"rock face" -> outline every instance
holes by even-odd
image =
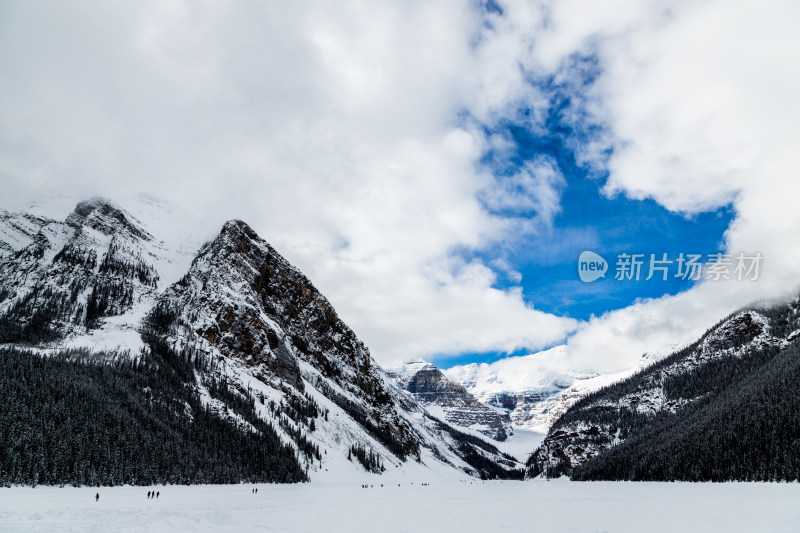
[[[112,202],[96,198],[79,204],[64,222],[23,214],[0,213],[0,344],[27,345],[43,350],[87,348],[117,361],[141,353],[156,361],[170,361],[180,378],[214,415],[250,432],[267,424],[290,447],[311,479],[351,470],[378,474],[390,468],[425,471],[434,463],[457,472],[485,478],[521,478],[523,466],[487,442],[429,414],[415,397],[401,389],[373,360],[369,351],[309,280],[241,220],[227,221],[217,236],[188,259],[184,251],[172,249],[158,238],[158,218],[141,220]],[[499,435],[498,414],[476,402],[458,386],[432,371],[426,381],[421,375],[414,386],[450,388],[454,412],[461,408]],[[145,214],[156,208],[149,203]]]
[[[793,304],[745,309],[728,317],[709,330],[696,342],[620,382],[588,395],[576,403],[554,424],[545,440],[529,461],[530,474],[556,476],[581,471],[581,476],[619,474],[618,466],[630,460],[628,472],[636,479],[660,479],[657,473],[646,474],[636,470],[634,458],[642,458],[661,441],[669,442],[678,435],[681,441],[673,443],[673,450],[717,445],[703,442],[691,442],[691,431],[674,429],[682,423],[698,432],[704,431],[719,417],[740,409],[731,407],[748,393],[762,399],[765,393],[749,390],[769,366],[800,337],[799,305],[796,300]],[[759,479],[759,473],[743,471],[742,476],[731,479]],[[659,472],[676,472],[681,470],[672,466]],[[661,438],[654,435],[657,428],[662,431]],[[695,479],[682,475],[672,479]],[[663,473],[665,479],[676,474]],[[757,422],[762,430],[765,424]],[[721,413],[716,417],[707,414]]]
[[[390,372],[391,376],[395,378],[400,386],[409,392],[431,412],[437,408],[441,409],[445,420],[457,426],[475,430],[495,440],[503,441],[513,432],[508,414],[481,403],[462,386],[449,380],[435,365],[423,361],[406,364],[403,368]]]

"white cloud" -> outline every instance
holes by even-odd
[[[549,156],[540,155],[524,163],[513,175],[500,177],[487,188],[480,193],[480,197],[490,211],[494,212],[501,211],[508,212],[524,216],[533,222],[540,224],[551,225],[555,216],[560,210],[561,193],[566,184],[566,182],[555,161]]]
[[[608,162],[607,194],[623,194],[636,199],[651,198],[673,211],[691,214],[733,203],[736,218],[725,235],[724,247],[731,252],[763,252],[763,275],[757,283],[705,283],[681,295],[642,302],[593,320],[570,339],[571,353],[592,366],[611,368],[624,366],[644,352],[665,353],[672,345],[691,341],[728,312],[754,301],[784,296],[800,285],[797,275],[800,248],[795,243],[800,221],[796,203],[800,195],[800,181],[794,177],[795,159],[794,148],[800,141],[798,95],[800,91],[800,69],[793,58],[800,49],[800,36],[792,28],[800,13],[795,2],[680,2],[665,10],[659,2],[623,2],[613,11],[604,3],[560,2],[553,4],[551,24],[538,43],[542,63],[559,64],[573,51],[597,52],[603,71],[589,96],[603,105],[595,108],[596,118],[608,126],[613,153]]]
[[[588,322],[570,342],[574,356],[597,368],[618,368],[646,352],[687,341],[736,306],[793,289],[800,250],[796,245],[798,182],[793,175],[798,123],[797,8],[794,3],[681,2],[665,7],[661,2],[535,2],[511,0],[502,3],[504,14],[482,18],[472,2],[239,3],[217,2],[53,3],[3,2],[0,6],[0,178],[5,206],[16,207],[29,197],[58,191],[121,198],[144,189],[199,214],[204,233],[229,218],[244,218],[311,277],[383,363],[441,352],[535,349],[561,341],[578,323],[536,311],[524,303],[519,289],[497,290],[493,271],[479,262],[463,262],[454,250],[486,248],[535,227],[489,213],[479,199],[498,209],[534,210],[545,223],[558,212],[562,177],[546,159],[536,160],[499,183],[475,163],[487,150],[514,155],[509,140],[472,126],[524,120],[532,130],[541,129],[548,96],[528,82],[532,75],[571,81],[570,59],[577,52],[597,54],[601,74],[591,87],[580,87],[581,109],[606,127],[601,135],[575,146],[584,164],[608,166],[607,193],[654,200],[687,215],[733,201],[737,217],[725,237],[728,250],[761,251],[765,257],[763,279],[756,284],[705,284],[682,295],[643,302]]]
[[[477,195],[491,188],[494,178],[476,165],[493,140],[475,126],[459,126],[459,115],[465,108],[475,117],[501,118],[533,95],[512,54],[518,43],[501,30],[487,34],[473,2],[252,3],[159,1],[117,6],[101,2],[41,5],[19,2],[0,5],[0,67],[4,97],[0,102],[0,170],[5,206],[13,207],[27,198],[60,190],[80,196],[99,194],[118,200],[144,190],[201,215],[203,235],[229,218],[243,218],[309,275],[383,363],[441,352],[535,349],[563,340],[576,322],[540,313],[524,303],[520,289],[497,290],[493,271],[478,261],[464,263],[453,251],[484,247],[520,230],[520,223],[487,213]],[[548,220],[558,210],[558,174],[545,164],[524,168],[518,178],[526,193],[526,205]]]

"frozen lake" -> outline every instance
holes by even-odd
[[[0,532],[31,531],[185,531],[390,532],[471,531],[618,532],[794,532],[800,531],[800,484],[579,483],[564,481],[505,482],[447,481],[425,486],[415,483],[362,489],[358,484],[340,485],[311,484],[286,486],[258,484],[258,495],[250,492],[255,485],[174,487],[157,487],[161,494],[158,500],[146,500],[147,488],[133,487],[100,488],[100,501],[95,503],[96,488],[61,488],[48,487],[0,489]]]

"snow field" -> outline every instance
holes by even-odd
[[[567,532],[745,532],[797,532],[800,528],[800,485],[739,483],[709,484],[665,483],[575,483],[567,481],[500,482],[460,481],[434,482],[424,487],[420,481],[393,483],[370,476],[371,488],[363,489],[360,484],[334,484],[123,487],[99,488],[100,502],[95,502],[96,488],[18,487],[0,490],[0,532],[57,531],[186,531],[367,532],[415,532],[446,531],[467,532],[518,531]],[[153,487],[161,492],[159,500],[148,500],[145,493]],[[257,486],[258,494],[250,492]]]

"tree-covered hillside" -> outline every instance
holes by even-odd
[[[215,383],[207,389],[242,421],[238,425],[212,411],[202,402],[194,386],[195,370],[208,370],[208,364],[200,355],[189,352],[176,353],[163,344],[151,343],[151,350],[136,357],[126,354],[65,351],[57,355],[45,356],[13,348],[0,348],[0,484],[146,485],[156,483],[298,482],[307,479],[292,448],[282,442],[272,426],[257,416],[254,407],[256,399],[229,391],[226,384]]]
[[[625,380],[602,389],[580,400],[556,422],[545,440],[528,461],[528,476],[553,476],[568,475],[577,480],[678,480],[701,481],[750,480],[800,480],[800,305],[796,299],[790,303],[744,309],[725,318],[695,342]]]

